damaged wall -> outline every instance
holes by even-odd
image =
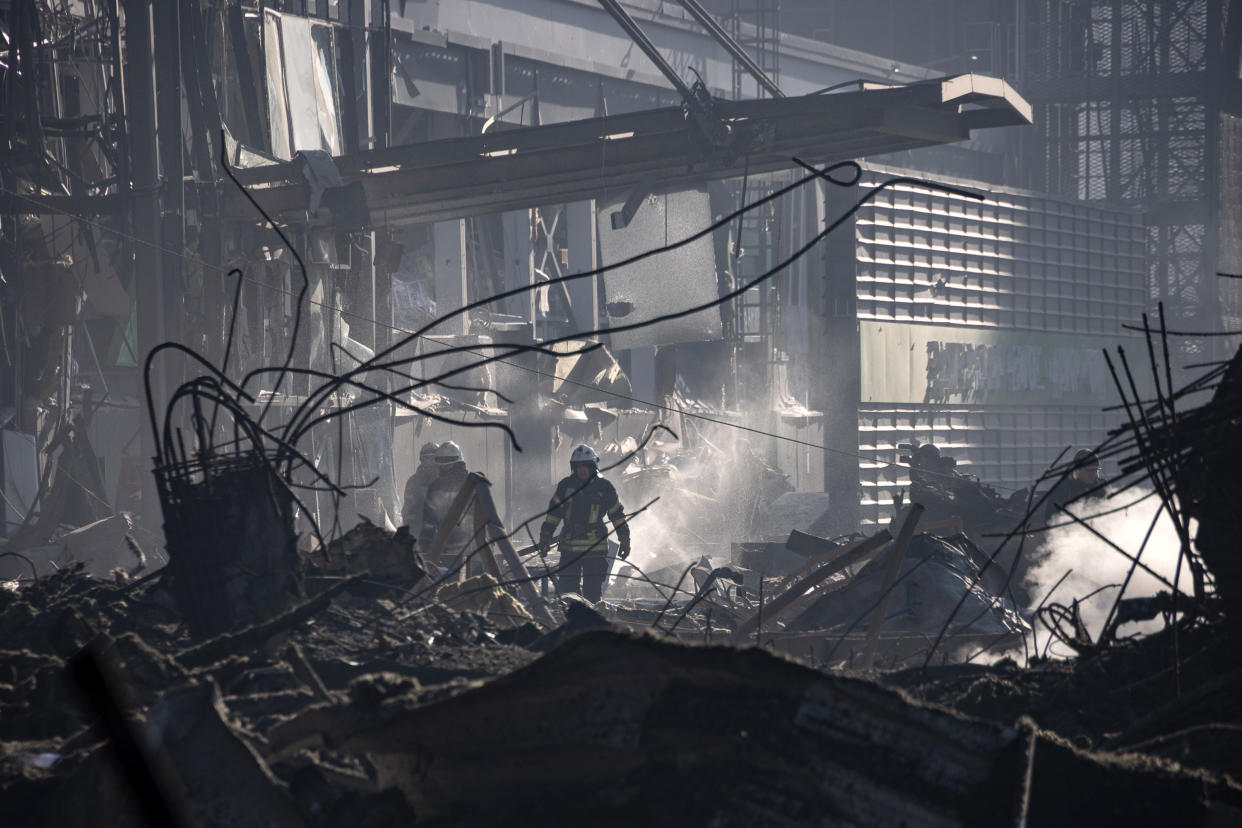
[[[1114,399],[1100,347],[1133,341],[1134,333],[1121,327],[1139,319],[1145,307],[1146,259],[1142,218],[1136,214],[1054,200],[1038,194],[964,182],[985,192],[986,200],[977,204],[959,197],[934,195],[917,187],[901,187],[864,206],[837,242],[829,239],[827,271],[851,275],[858,316],[846,333],[858,364],[855,429],[861,454],[856,472],[865,521],[882,521],[898,491],[910,484],[897,445],[911,441],[932,442],[959,461],[958,469],[1004,489],[1003,495],[1030,485],[1065,446],[1096,445],[1122,415],[1099,411]],[[867,183],[901,171],[868,166]]]

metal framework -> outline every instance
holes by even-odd
[[[728,27],[733,39],[741,48],[752,56],[753,62],[774,84],[779,85],[780,77],[780,38],[779,21],[780,5],[779,0],[732,0],[728,20]],[[770,96],[772,91],[754,78],[743,61],[734,60],[732,96],[735,100],[745,97],[763,97],[766,91]]]
[[[16,347],[10,352],[11,366],[0,381],[0,405],[15,409],[18,427],[35,430],[21,404],[22,398],[56,399],[57,417],[67,417],[75,361],[108,391],[108,382],[100,365],[100,352],[106,358],[110,333],[102,323],[92,328],[76,320],[69,306],[56,297],[73,277],[72,262],[79,262],[78,273],[112,271],[125,255],[126,243],[118,244],[108,230],[125,234],[130,224],[128,215],[119,213],[106,224],[76,220],[77,205],[85,199],[113,198],[129,184],[130,166],[122,92],[120,33],[117,2],[92,0],[79,4],[17,0],[0,8],[0,27],[6,44],[0,54],[0,271],[5,277],[0,292],[4,327],[15,334],[15,343],[31,342],[31,314],[22,314],[23,303],[42,303],[47,326],[34,348]],[[28,199],[38,193],[64,202],[62,209],[35,215]],[[22,367],[28,358],[33,371]]]
[[[1095,0],[1070,3],[1063,0],[1042,0],[1028,5],[1024,89],[1036,107],[1036,136],[1027,155],[1028,186],[1063,196],[1141,209],[1148,225],[1149,304],[1163,301],[1182,327],[1209,330],[1220,324],[1215,268],[1215,206],[1220,185],[1217,173],[1218,107],[1216,83],[1224,21],[1222,0]],[[1196,354],[1202,344],[1190,343],[1187,350]]]
[[[810,161],[837,161],[872,152],[889,151],[968,139],[972,130],[1029,123],[1030,108],[1005,82],[981,76],[964,75],[892,88],[790,98],[715,102],[713,115],[728,128],[723,145],[707,144],[698,125],[687,119],[681,106],[421,143],[335,159],[344,187],[359,184],[372,213],[383,210],[390,224],[434,221],[597,197],[602,189],[623,193],[648,179],[657,179],[663,192],[716,180],[789,168],[794,154]],[[308,194],[300,160],[249,169],[238,175],[277,219],[305,216]],[[225,208],[244,209],[240,196],[228,195]],[[601,183],[600,167],[608,169],[607,183]]]

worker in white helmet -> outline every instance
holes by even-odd
[[[466,482],[469,474],[460,446],[452,441],[447,441],[439,445],[433,458],[438,474],[428,487],[424,501],[422,523],[419,538],[419,548],[427,555],[438,531],[459,491]],[[430,562],[446,565],[455,559],[459,552],[470,542],[473,535],[473,516],[468,509],[466,513],[452,530],[438,560]]]
[[[413,534],[421,531],[425,498],[430,485],[439,476],[439,469],[435,462],[435,455],[440,445],[436,442],[425,442],[419,452],[419,465],[413,474],[408,478],[404,490],[402,513],[403,524],[409,527]]]
[[[630,534],[623,507],[614,486],[598,474],[598,456],[591,447],[583,444],[574,449],[570,461],[572,474],[558,483],[541,530],[539,548],[545,552],[551,545],[558,525],[564,523],[559,539],[560,565],[557,580],[558,590],[562,593],[579,593],[592,602],[600,600],[608,573],[608,535],[604,522],[605,516],[611,521],[619,546],[618,558],[624,559],[630,554]]]

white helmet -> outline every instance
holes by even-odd
[[[460,447],[454,442],[450,440],[443,443],[438,447],[435,453],[435,462],[439,465],[448,465],[464,461]]]
[[[595,451],[589,446],[585,444],[579,444],[573,451],[570,460],[571,466],[584,463],[588,463],[594,466],[598,466],[599,458]]]

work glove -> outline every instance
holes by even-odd
[[[622,560],[626,559],[630,553],[631,550],[629,538],[619,542],[618,558]]]

